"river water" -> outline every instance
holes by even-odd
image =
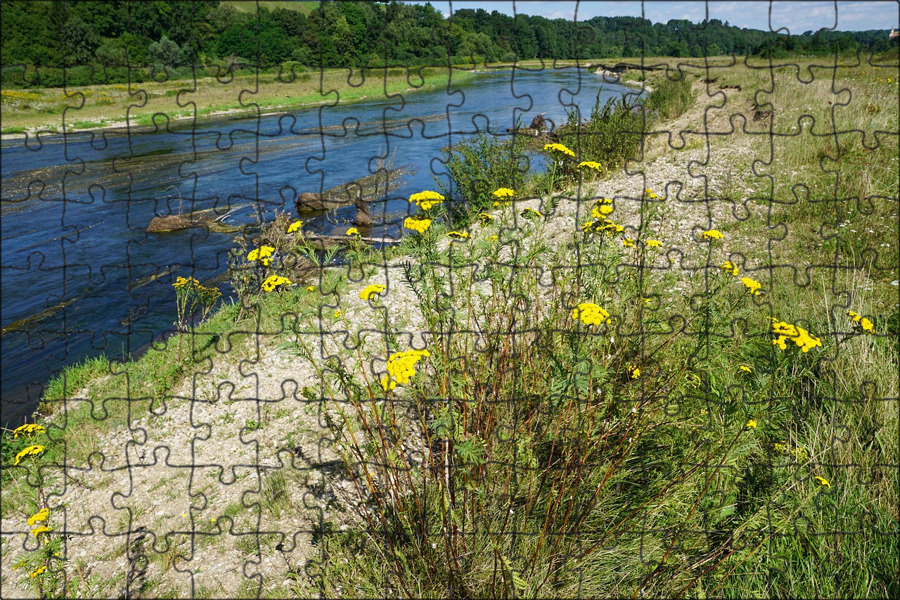
[[[574,105],[587,117],[598,93],[604,99],[636,90],[609,84],[586,70],[570,68],[539,71],[508,70],[483,73],[447,88],[387,99],[319,107],[257,118],[171,126],[159,117],[157,132],[91,132],[4,141],[2,145],[2,312],[2,424],[16,424],[34,409],[48,380],[67,366],[102,353],[115,360],[139,351],[172,325],[175,317],[173,282],[177,276],[192,276],[205,283],[215,279],[228,297],[227,281],[222,281],[234,235],[197,228],[168,233],[146,233],[144,229],[154,216],[209,209],[233,210],[229,224],[249,224],[273,218],[275,210],[294,212],[294,200],[301,191],[317,192],[376,172],[380,157],[393,157],[393,166],[408,170],[400,183],[372,211],[385,220],[374,227],[371,235],[400,236],[400,223],[409,211],[408,195],[426,189],[438,189],[433,174],[449,183],[440,161],[441,149],[483,130],[502,135],[519,120],[526,125],[540,112],[553,124],[562,124]],[[304,219],[306,231],[343,232],[356,210],[350,206]]]

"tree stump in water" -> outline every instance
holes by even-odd
[[[374,222],[368,203],[363,200],[361,189],[358,189],[355,201],[354,202],[357,212],[356,216],[353,222],[356,225],[366,227],[371,226]]]

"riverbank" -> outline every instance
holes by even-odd
[[[4,117],[2,140],[15,139],[40,132],[59,133],[65,131],[112,131],[116,130],[149,131],[166,126],[167,122],[210,122],[220,119],[247,118],[339,103],[343,105],[380,98],[390,100],[401,95],[461,83],[475,76],[476,71],[455,69],[451,73],[446,69],[429,67],[420,69],[393,69],[362,72],[348,69],[230,77],[226,82],[214,77],[198,78],[197,83],[179,80],[136,84],[130,88],[121,84],[89,86],[68,88],[68,94],[57,88],[2,91]]]
[[[13,140],[40,132],[55,133],[82,131],[151,131],[172,123],[206,123],[221,119],[244,118],[280,113],[336,103],[347,104],[437,88],[469,80],[480,74],[513,67],[526,70],[593,68],[592,61],[545,61],[533,60],[516,63],[493,63],[485,65],[456,65],[451,72],[442,67],[376,70],[362,73],[358,70],[337,69],[230,76],[225,82],[216,77],[199,77],[195,80],[176,80],[135,84],[131,87],[121,84],[69,87],[67,93],[57,88],[0,91],[4,114],[0,140]],[[625,75],[620,83],[641,88],[641,83]],[[648,66],[663,59],[646,60]]]
[[[887,137],[874,149],[854,145],[840,159],[840,198],[866,194],[868,211],[841,204],[839,221],[817,202],[835,183],[818,162],[829,141],[802,129],[808,114],[820,122],[836,114],[838,131],[897,131],[896,113],[866,109],[895,104],[897,91],[854,69],[839,70],[803,84],[789,68],[772,73],[734,67],[712,84],[693,77],[693,105],[683,114],[654,126],[639,161],[605,179],[576,177],[555,191],[522,195],[454,238],[442,223],[382,254],[358,245],[341,269],[323,269],[318,279],[258,297],[247,309],[230,303],[197,329],[126,365],[92,364],[69,370],[47,399],[57,405],[44,433],[25,439],[46,449],[11,470],[8,450],[3,454],[3,596],[36,596],[33,576],[10,568],[34,546],[27,519],[47,504],[48,540],[76,531],[53,569],[64,569],[74,597],[106,597],[130,588],[148,595],[223,597],[446,596],[448,582],[474,596],[572,597],[647,594],[745,595],[892,596],[897,548],[898,435],[896,321],[897,301],[897,144]],[[378,384],[393,353],[423,349],[412,376],[387,395]],[[772,346],[770,315],[802,327],[822,342],[809,349]],[[854,88],[847,110],[833,113],[833,80]],[[595,209],[623,229],[614,235],[585,225]],[[750,104],[777,77],[771,98],[777,119]],[[602,307],[611,322],[572,311],[583,301]],[[875,335],[854,326],[848,308],[872,319]],[[760,549],[786,558],[785,567],[771,568]],[[847,266],[838,270],[810,259],[818,255]],[[798,181],[811,191],[807,200],[795,197]],[[386,286],[364,301],[369,285]],[[850,529],[864,517],[873,527]],[[880,260],[861,259],[874,248]]]

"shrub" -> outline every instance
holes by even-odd
[[[451,199],[448,205],[451,218],[462,225],[467,225],[473,215],[490,207],[495,199],[492,195],[495,190],[502,187],[517,189],[521,188],[527,172],[527,157],[522,153],[520,144],[507,142],[487,133],[482,133],[472,138],[464,139],[450,149],[444,149],[446,166],[452,182],[449,191],[442,178],[435,177],[436,182]]]

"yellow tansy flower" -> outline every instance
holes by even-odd
[[[559,143],[552,143],[544,145],[544,149],[545,151],[557,153],[574,158],[575,156],[574,152],[568,148],[564,145]]]
[[[404,219],[404,227],[417,232],[423,234],[428,230],[432,222],[431,219],[417,216],[412,216]]]
[[[721,267],[726,273],[730,273],[734,276],[737,276],[739,272],[738,268],[732,261],[726,261],[722,263]]]
[[[701,237],[707,239],[715,239],[719,240],[723,238],[723,234],[717,230],[710,230],[704,231],[701,235]]]
[[[359,230],[355,227],[351,227],[346,231],[346,235],[349,236],[359,235]]]
[[[593,303],[580,303],[572,310],[571,317],[574,320],[580,320],[586,325],[599,325],[610,322],[610,314],[598,305]]]
[[[362,300],[369,301],[372,297],[377,295],[385,291],[386,286],[379,284],[371,284],[359,293]]]
[[[264,245],[249,252],[247,258],[248,261],[253,262],[259,259],[264,264],[268,264],[272,261],[270,259],[267,263],[265,259],[271,256],[276,248]]]
[[[470,238],[470,234],[467,232],[450,231],[446,236],[454,239],[458,239],[462,240]]]
[[[15,460],[14,465],[18,465],[22,459],[26,457],[31,455],[36,456],[40,454],[44,451],[45,447],[40,445],[33,445],[28,447],[27,447],[21,451],[15,456]]]
[[[281,286],[286,286],[292,283],[288,278],[275,275],[270,275],[263,283],[261,287],[264,291],[269,292],[274,291]]]
[[[47,519],[49,515],[49,508],[44,508],[37,513],[31,516],[27,521],[29,526],[33,526],[37,522],[43,521]]]
[[[747,422],[746,426],[754,429],[757,428],[757,423],[755,419],[751,419]]]
[[[827,486],[830,490],[831,485],[828,480],[824,478],[819,476],[815,476],[815,478],[819,483],[819,484],[823,486]]]
[[[394,388],[398,384],[406,385],[415,374],[415,366],[420,359],[429,357],[430,353],[426,350],[419,351],[415,350],[407,350],[407,351],[392,354],[388,359],[386,365],[388,376],[382,378],[381,382],[382,388],[386,391]]]
[[[412,195],[408,198],[410,203],[415,203],[420,208],[425,211],[429,210],[433,207],[445,200],[444,196],[436,192],[427,190]]]
[[[20,434],[24,435],[28,435],[36,433],[44,433],[45,429],[42,425],[35,423],[21,425],[21,426],[13,430],[15,440]]]
[[[41,533],[45,533],[51,531],[51,528],[45,525],[42,525],[32,530],[32,534],[36,539]]]
[[[807,330],[785,322],[782,322],[770,316],[772,323],[773,334],[776,338],[772,340],[773,345],[777,345],[781,350],[786,350],[786,341],[791,340],[805,353],[817,346],[822,346],[820,339],[810,334]]]
[[[293,233],[297,231],[301,228],[303,224],[303,220],[297,220],[292,223],[288,228],[287,232],[289,233]]]
[[[752,295],[759,295],[759,291],[761,284],[753,279],[746,277],[739,279],[744,284]]]

